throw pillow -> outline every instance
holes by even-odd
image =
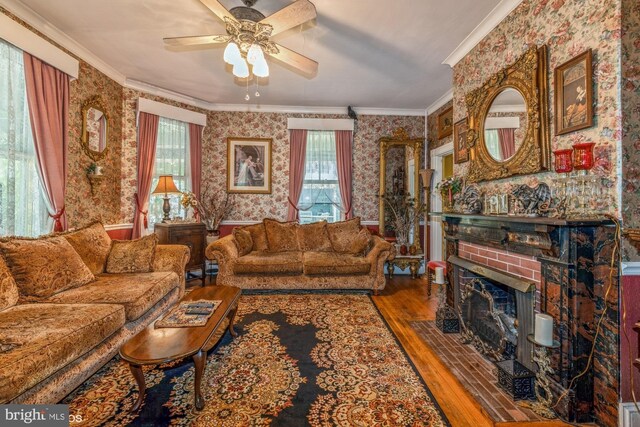
[[[356,238],[361,229],[360,222],[360,218],[357,217],[350,220],[328,224],[327,229],[333,250],[339,253],[352,253],[352,243]]]
[[[19,298],[19,294],[17,286],[3,257],[0,255],[0,311],[15,305]]]
[[[267,240],[265,227],[263,223],[259,223],[253,225],[242,227],[242,228],[250,233],[252,238],[253,246],[252,250],[259,251],[268,251],[268,244]]]
[[[111,247],[111,239],[100,222],[95,222],[80,229],[69,232],[63,234],[63,236],[79,254],[83,261],[88,267],[94,275],[103,273]]]
[[[158,239],[156,234],[152,234],[132,241],[120,240],[113,240],[106,267],[106,273],[142,273],[152,271],[153,262]]]
[[[280,222],[276,220],[269,219],[265,219],[264,224],[266,232],[269,250],[269,252],[280,252],[299,251],[300,249],[298,243],[296,229],[298,224],[294,222]]]
[[[366,227],[362,227],[358,233],[353,241],[349,250],[347,250],[347,253],[358,256],[363,256],[367,254],[370,248],[371,244],[371,234]]]
[[[250,232],[246,230],[241,228],[233,228],[233,235],[236,246],[238,250],[238,256],[243,256],[251,252],[253,247],[253,243]]]
[[[56,293],[72,288],[82,286],[96,279],[80,256],[63,236],[54,236],[45,238],[29,239],[12,238],[0,242],[0,248],[22,296],[41,298],[47,298]]]
[[[300,248],[302,251],[306,251],[329,252],[333,250],[327,229],[327,221],[323,220],[315,223],[300,225],[297,229],[297,237]]]

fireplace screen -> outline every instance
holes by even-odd
[[[496,360],[502,360],[514,357],[517,344],[517,337],[516,302],[514,293],[508,288],[504,288],[485,279],[475,278],[461,285],[459,312],[462,325],[462,335],[467,343],[473,343],[478,350]]]

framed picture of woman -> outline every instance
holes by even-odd
[[[592,51],[589,49],[555,69],[554,83],[555,95],[555,134],[560,135],[593,126],[593,92]]]
[[[272,193],[271,182],[272,156],[271,150],[272,148],[272,139],[260,138],[250,138],[228,137],[227,142],[227,193],[234,193],[257,194],[268,194]]]
[[[441,112],[437,117],[437,134],[438,139],[441,139],[451,135],[453,132],[453,106]]]

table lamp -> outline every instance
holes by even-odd
[[[170,218],[170,211],[171,207],[170,205],[169,194],[179,194],[180,192],[174,183],[172,175],[161,175],[158,180],[157,186],[151,194],[164,194],[164,198],[163,209],[164,214],[162,222],[167,222]]]

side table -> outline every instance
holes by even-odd
[[[206,228],[203,223],[195,222],[183,222],[179,223],[156,223],[154,231],[158,236],[159,244],[180,244],[188,246],[190,250],[190,258],[185,268],[187,272],[191,270],[198,269],[202,269],[202,285],[205,286],[206,274],[205,256],[206,242]]]
[[[394,268],[397,266],[401,271],[405,271],[408,267],[411,274],[412,279],[416,279],[418,276],[418,272],[424,261],[424,254],[419,254],[417,255],[397,255],[394,259],[387,261],[387,267],[390,280],[393,278]]]

